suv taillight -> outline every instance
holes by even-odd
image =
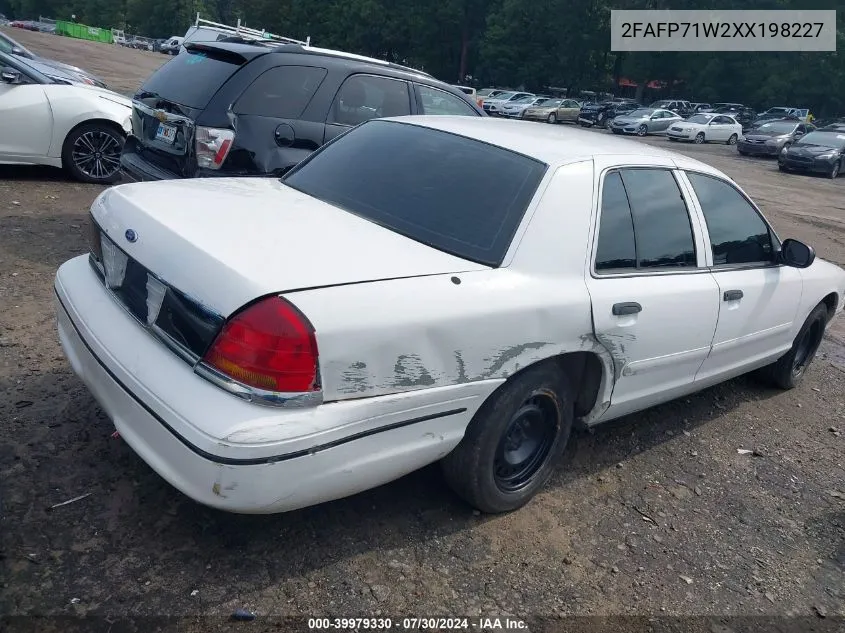
[[[218,169],[222,166],[234,140],[235,134],[232,130],[197,126],[195,133],[195,150],[197,162],[199,167],[210,169]]]
[[[227,322],[203,358],[204,363],[240,384],[275,393],[305,393],[319,391],[318,354],[315,331],[309,322],[292,304],[275,295],[248,306]]]

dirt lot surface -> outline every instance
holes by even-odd
[[[794,616],[810,617],[798,628],[830,626],[845,610],[845,324],[838,322],[801,387],[785,394],[743,378],[575,436],[562,465],[547,489],[523,510],[504,516],[476,516],[446,488],[436,466],[351,498],[284,515],[256,517],[228,515],[196,505],[164,482],[119,439],[110,439],[113,427],[65,361],[56,336],[51,282],[58,264],[85,251],[86,213],[99,188],[67,182],[59,171],[0,167],[0,607],[0,615],[227,616],[239,607],[264,615],[604,615],[608,614]],[[735,178],[762,206],[780,234],[812,243],[820,256],[845,266],[845,180],[780,174],[772,161],[742,159],[728,146],[671,146],[718,167]],[[17,31],[13,35],[38,52],[90,68],[130,91],[165,57]],[[86,494],[91,496],[50,511],[47,507]],[[210,630],[206,623],[186,623],[192,631]],[[646,142],[669,146],[664,138]]]

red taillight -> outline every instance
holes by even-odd
[[[286,393],[302,393],[320,390],[318,375],[318,352],[314,329],[308,321],[293,305],[278,297],[271,297],[253,304],[237,314],[227,322],[204,357],[204,362],[229,377],[242,384],[268,391]]]

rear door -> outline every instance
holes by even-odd
[[[598,216],[592,246],[591,269],[586,279],[592,303],[595,336],[613,356],[616,373],[608,416],[615,417],[670,399],[690,390],[697,371],[708,354],[717,323],[719,305],[718,286],[706,266],[702,237],[697,223],[693,219],[672,169],[660,166],[639,165],[634,167],[604,169],[599,186]]]
[[[708,264],[719,287],[719,317],[712,350],[699,371],[697,380],[711,382],[741,373],[747,366],[778,356],[790,349],[792,325],[796,317],[802,295],[802,277],[799,269],[777,264],[775,260],[779,244],[773,232],[754,206],[733,184],[714,176],[688,171],[684,174],[693,193],[692,200],[700,209],[705,222],[706,249]]]
[[[260,173],[281,175],[321,145],[324,134],[324,124],[299,119],[328,74],[327,69],[319,66],[295,65],[283,65],[268,69],[257,77],[232,106],[232,110],[237,117],[237,134],[238,144],[249,149],[250,161]],[[238,155],[232,155],[233,167],[237,167],[241,162]]]
[[[348,77],[340,87],[331,105],[325,127],[325,143],[359,124],[371,119],[407,115],[411,114],[411,89],[407,81],[384,76],[369,74],[353,74]]]

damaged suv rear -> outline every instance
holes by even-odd
[[[300,45],[271,47],[237,42],[189,43],[184,50],[153,74],[133,98],[132,130],[121,159],[122,172],[130,180],[142,181],[214,176],[281,175],[325,143],[354,126],[372,118],[419,114],[485,116],[479,107],[458,90],[418,70],[365,57]]]

